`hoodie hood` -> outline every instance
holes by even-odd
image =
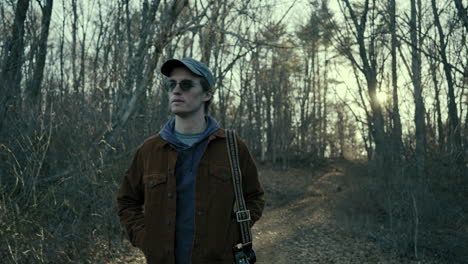
[[[190,148],[190,147],[179,141],[176,137],[174,133],[175,122],[175,118],[173,118],[167,122],[164,126],[159,133],[162,138],[168,142],[176,146],[177,149],[185,149]],[[202,133],[202,134],[198,140],[198,141],[194,143],[194,146],[200,142],[204,140],[219,129],[220,128],[216,120],[210,116],[205,116],[206,126],[207,124],[206,128]]]

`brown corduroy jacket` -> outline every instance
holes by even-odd
[[[175,243],[176,201],[177,201],[175,167],[177,159],[177,153],[174,147],[159,136],[155,135],[144,142],[135,155],[130,167],[126,172],[117,196],[118,214],[132,244],[143,251],[149,263],[175,263],[174,247]],[[192,258],[192,264],[233,263],[232,247],[241,241],[240,229],[233,212],[233,207],[235,199],[226,143],[225,131],[220,129],[209,137],[209,143],[200,161],[196,180],[195,195],[195,234],[193,243]],[[260,218],[264,207],[264,191],[259,181],[255,163],[242,139],[237,136],[242,179],[243,191],[247,206],[251,214],[252,224]]]

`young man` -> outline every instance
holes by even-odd
[[[213,93],[214,81],[213,75],[206,65],[190,58],[166,60],[161,69],[162,74],[168,77],[164,85],[169,97],[170,108],[175,117],[167,122],[161,131],[144,142],[137,151],[130,167],[126,172],[117,197],[118,215],[129,236],[131,243],[143,251],[149,263],[173,263],[184,264],[233,263],[232,247],[241,241],[240,228],[233,211],[235,199],[229,160],[227,151],[225,131],[219,127],[215,120],[206,114]],[[246,204],[251,213],[252,224],[260,218],[264,207],[263,190],[258,178],[256,166],[244,142],[238,136],[239,161],[242,174],[242,183]]]

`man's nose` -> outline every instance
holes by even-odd
[[[176,85],[172,91],[172,93],[179,94],[183,93],[182,92],[180,85],[180,83],[176,83]]]

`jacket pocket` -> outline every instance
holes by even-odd
[[[160,204],[162,200],[163,195],[166,189],[167,175],[165,174],[148,174],[143,176],[143,180],[145,187],[145,208],[147,209],[149,204]]]
[[[230,167],[215,165],[211,165],[209,169],[210,175],[213,180],[223,183],[232,181],[231,172]]]
[[[156,187],[158,185],[166,182],[167,181],[167,177],[166,174],[149,174],[143,176],[143,181],[145,185],[145,187],[150,188]]]
[[[232,210],[232,206],[234,203],[234,190],[232,177],[230,168],[225,166],[211,165],[209,168],[210,188],[209,189],[210,199],[212,203],[211,207],[212,206],[219,207],[224,207],[227,211],[224,213],[229,213],[228,210]],[[218,208],[214,210],[219,210]]]

